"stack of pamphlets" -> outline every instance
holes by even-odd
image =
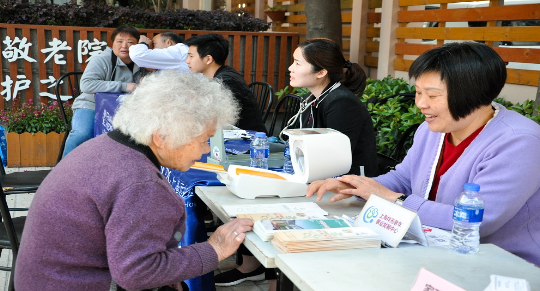
[[[278,219],[256,220],[253,227],[253,231],[264,241],[268,241],[271,240],[276,232],[288,230],[322,229],[351,227],[345,220],[339,219],[328,219],[324,218],[322,219]]]
[[[305,230],[288,230],[275,232],[272,243],[281,253],[310,252],[336,250],[361,249],[381,248],[381,238],[373,231],[364,227],[347,227],[345,228],[317,229]]]

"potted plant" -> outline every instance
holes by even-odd
[[[268,7],[264,10],[265,14],[275,22],[281,22],[285,19],[285,15],[286,9],[282,8],[282,7],[278,5],[276,6],[266,6]]]
[[[25,167],[54,166],[56,162],[65,131],[65,125],[56,101],[44,103],[34,106],[31,100],[24,103],[20,108],[0,111],[0,120],[7,132],[7,147],[8,167]],[[65,101],[64,106],[68,120],[71,120],[72,114],[71,105]]]

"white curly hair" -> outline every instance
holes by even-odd
[[[130,137],[139,144],[149,145],[153,134],[159,135],[170,148],[177,148],[188,143],[208,130],[209,126],[223,127],[229,124],[234,124],[238,117],[240,107],[233,97],[232,93],[218,81],[209,79],[202,74],[182,73],[170,70],[148,75],[131,94],[126,95],[123,102],[119,107],[113,119],[113,127]]]

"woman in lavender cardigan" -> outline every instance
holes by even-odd
[[[330,200],[335,201],[354,195],[367,200],[373,192],[392,201],[399,201],[405,207],[417,212],[423,224],[449,230],[453,227],[453,202],[460,193],[464,184],[469,182],[481,185],[481,194],[485,201],[484,220],[480,228],[481,243],[492,243],[540,266],[540,180],[538,175],[540,167],[540,125],[492,101],[498,96],[506,81],[506,69],[503,61],[493,49],[483,44],[469,42],[448,44],[425,52],[413,62],[408,75],[416,81],[416,104],[425,116],[425,121],[416,132],[413,145],[402,163],[389,173],[373,179],[351,175],[339,178],[313,182],[308,189],[307,198],[316,194],[319,200],[326,191],[337,193]]]

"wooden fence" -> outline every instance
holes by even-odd
[[[110,36],[114,28],[72,27],[0,24],[0,32],[2,59],[0,63],[2,99],[0,103],[0,110],[10,105],[18,107],[20,102],[31,98],[36,102],[45,102],[50,98],[54,98],[54,84],[61,75],[67,72],[84,70],[88,58],[94,53],[98,53],[107,46],[112,44]],[[292,61],[292,54],[298,43],[299,38],[297,33],[285,32],[238,32],[220,31],[214,33],[219,33],[228,39],[230,43],[229,56],[226,63],[238,70],[248,83],[255,81],[263,81],[271,84],[276,91],[283,88],[290,82],[287,67]],[[196,35],[211,33],[207,31],[175,30],[186,39]],[[141,29],[141,32],[151,38],[162,30],[146,29]]]
[[[540,46],[531,46],[525,48],[497,45],[501,42],[540,42],[540,26],[527,26],[501,27],[501,21],[527,20],[540,20],[540,4],[532,4],[499,6],[497,0],[490,0],[490,7],[463,8],[449,9],[449,3],[463,2],[463,0],[399,0],[399,10],[397,14],[398,26],[396,32],[397,42],[395,46],[396,58],[394,62],[394,70],[407,71],[413,60],[404,56],[417,56],[428,50],[450,41],[478,41],[493,46],[505,62],[511,62],[520,64],[525,68],[527,64],[540,64]],[[540,71],[514,68],[507,68],[508,76],[507,83],[534,86],[538,86]],[[451,27],[451,22],[464,23],[481,21],[487,23],[485,27]],[[427,4],[439,4],[441,8],[430,10],[408,10],[411,6]],[[438,23],[438,27],[413,27],[412,23],[426,23],[424,22]],[[435,44],[426,44],[426,39],[432,39]],[[470,1],[472,5],[478,1]]]

